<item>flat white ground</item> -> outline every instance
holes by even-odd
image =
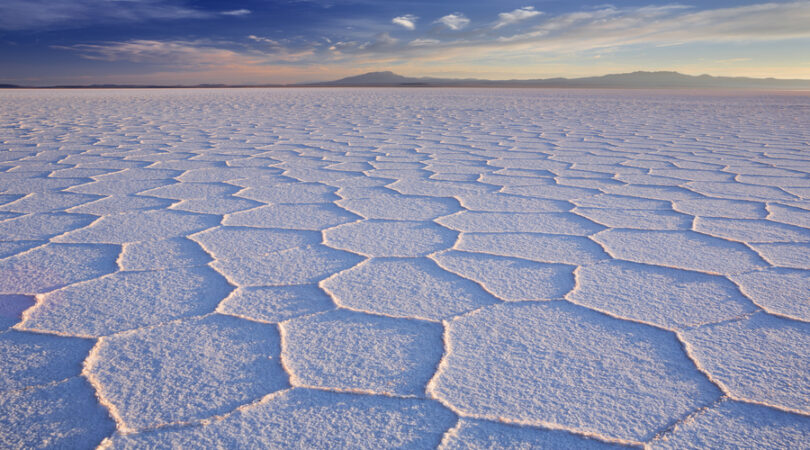
[[[240,447],[579,448],[645,445],[654,448],[810,448],[810,96],[604,91],[421,89],[2,91],[0,101],[0,447]]]

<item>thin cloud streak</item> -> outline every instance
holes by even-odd
[[[252,11],[248,9],[235,9],[237,10],[225,11],[221,12],[220,14],[224,15],[233,16],[243,16],[247,15],[252,14]]]
[[[500,13],[498,20],[493,27],[495,29],[510,25],[543,14],[539,11],[536,11],[533,6],[527,6],[508,12]]]
[[[315,53],[315,46],[296,49],[284,46],[281,42],[251,34],[248,39],[265,45],[261,50],[234,50],[222,47],[228,45],[236,47],[236,43],[224,42],[214,42],[202,40],[194,41],[182,41],[134,40],[122,42],[111,42],[99,44],[80,44],[69,46],[53,46],[55,48],[73,51],[83,58],[89,60],[113,62],[122,61],[153,64],[158,66],[184,68],[190,69],[204,67],[214,67],[227,65],[252,66],[262,66],[302,62],[312,58]]]
[[[75,51],[83,58],[92,60],[113,62],[118,61],[124,61],[140,63],[151,63],[161,65],[173,65],[185,67],[215,66],[235,62],[242,64],[249,63],[260,63],[260,59],[253,58],[241,53],[221,48],[197,41],[168,41],[146,40],[134,40],[126,42],[113,42],[101,44],[82,44],[70,46],[54,46],[58,48]]]
[[[91,23],[128,22],[141,22],[155,20],[201,19],[211,17],[210,13],[186,7],[169,1],[159,0],[118,0],[114,1],[104,0],[1,0],[0,5],[0,30],[18,30],[60,28],[74,28]]]

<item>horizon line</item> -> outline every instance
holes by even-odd
[[[727,81],[763,83],[808,83],[807,88],[799,88],[758,86],[754,87],[736,86],[729,87],[730,90],[788,90],[792,91],[810,89],[810,79],[736,76],[719,76],[708,74],[693,75],[671,70],[650,71],[644,70],[579,77],[525,78],[499,79],[475,78],[447,78],[427,76],[402,76],[390,70],[376,70],[334,80],[290,83],[200,83],[196,84],[112,83],[33,85],[0,82],[0,89],[100,89],[109,88],[128,89],[151,88],[159,89],[166,88],[286,88],[313,87],[487,87],[522,88],[643,89],[724,89],[720,86],[685,85],[671,82],[669,87],[664,80],[645,80],[658,81],[658,85],[641,85],[634,87],[629,81],[624,85],[616,85],[616,81],[603,85],[598,85],[600,79],[636,75],[660,76],[667,75],[684,77],[683,81],[713,81],[720,83]],[[351,81],[375,75],[383,75],[406,81]],[[590,85],[586,84],[560,85],[567,83],[585,82],[597,83]]]

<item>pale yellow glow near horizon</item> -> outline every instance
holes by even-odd
[[[396,61],[360,60],[350,64],[293,66],[289,65],[233,64],[203,70],[187,71],[161,71],[145,74],[113,74],[66,77],[64,84],[174,84],[189,85],[210,83],[215,84],[291,84],[305,82],[328,81],[375,71],[391,71],[400,75],[413,77],[472,78],[498,80],[518,79],[567,78],[587,77],[638,71],[675,71],[689,75],[703,75],[762,78],[810,79],[810,64],[802,65],[761,66],[746,60],[688,64],[668,64],[662,63],[640,67],[635,65],[605,62],[597,64],[576,64],[565,62],[553,62],[516,66],[495,65],[484,67],[475,64],[413,61],[408,63]],[[32,78],[26,80],[33,85],[50,84],[47,80]]]
[[[74,77],[69,82],[80,84],[94,83],[133,84],[202,84],[206,83],[229,84],[290,84],[304,82],[328,81],[375,71],[391,71],[400,75],[413,77],[470,78],[501,80],[513,79],[572,78],[597,76],[638,71],[675,71],[689,75],[700,75],[705,74],[717,76],[794,79],[810,79],[810,68],[785,67],[769,68],[750,66],[743,67],[703,66],[666,66],[639,68],[632,66],[613,65],[601,67],[597,70],[561,65],[550,65],[540,68],[515,67],[511,70],[504,68],[490,70],[468,67],[446,67],[442,68],[413,66],[376,66],[368,65],[360,67],[329,67],[325,66],[304,68],[268,66],[254,66],[193,72],[158,72],[147,74],[138,74]]]

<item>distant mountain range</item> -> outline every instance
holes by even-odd
[[[559,78],[519,80],[448,79],[444,78],[415,78],[398,75],[389,71],[384,72],[373,72],[328,82],[301,84],[311,86],[413,86],[460,87],[464,86],[489,87],[525,87],[548,88],[712,88],[741,89],[780,89],[801,90],[810,89],[810,80],[790,79],[731,77],[716,77],[708,75],[693,76],[670,71],[648,72],[640,71],[629,73],[580,78]]]
[[[774,90],[810,90],[810,80],[794,79],[732,77],[718,77],[707,75],[693,76],[671,71],[648,72],[640,71],[629,73],[580,78],[557,78],[522,80],[498,80],[415,77],[402,76],[389,71],[367,73],[332,81],[283,85],[276,84],[258,85],[238,85],[216,84],[188,85],[116,85],[118,84],[49,86],[44,88],[198,88],[231,87],[241,88],[250,87],[514,87],[537,88],[610,88],[643,89],[671,88],[682,89],[751,89]],[[0,84],[0,88],[25,88],[27,87],[8,84]]]

